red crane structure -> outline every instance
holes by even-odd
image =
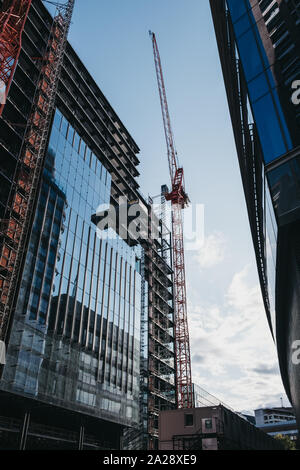
[[[22,44],[22,35],[32,0],[4,0],[0,12],[0,86],[1,90],[0,111],[0,116],[1,116],[16,67],[20,53]]]
[[[178,408],[193,408],[193,394],[191,364],[189,335],[187,315],[186,285],[184,251],[183,226],[182,210],[189,204],[189,199],[185,191],[184,178],[184,172],[183,168],[179,166],[177,152],[176,152],[168,106],[161,62],[155,34],[150,31],[149,33],[152,41],[158,86],[162,112],[166,142],[171,183],[171,191],[164,195],[167,201],[171,201],[172,211],[173,264],[174,268],[175,308],[175,349],[177,404]]]

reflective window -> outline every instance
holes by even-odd
[[[285,163],[267,173],[274,206],[278,217],[284,216],[300,208],[300,158],[295,158]]]
[[[139,293],[137,304],[135,292],[141,290],[141,275],[136,270],[140,254],[137,249],[131,248],[112,231],[109,238],[106,232],[99,233],[91,219],[98,205],[110,203],[111,176],[96,155],[92,153],[84,141],[58,110],[56,111],[47,154],[46,163],[22,284],[16,310],[22,326],[16,321],[14,328],[6,373],[14,375],[10,379],[11,386],[34,397],[47,396],[61,404],[65,402],[76,409],[78,405],[86,407],[94,414],[101,415],[101,390],[107,390],[107,410],[123,421],[130,415],[134,421],[138,418],[141,298]],[[16,346],[20,347],[22,354],[13,357]],[[20,334],[16,331],[23,331],[20,344]],[[121,364],[117,372],[116,364]]]
[[[249,82],[248,85],[249,94],[252,102],[254,102],[261,97],[266,94],[269,90],[269,85],[266,77],[264,72],[257,77]]]
[[[266,183],[266,211],[265,209],[266,217],[266,257],[267,275],[268,291],[270,307],[271,320],[274,336],[276,339],[276,319],[275,308],[276,276],[276,267],[277,245],[277,240],[278,230],[273,207],[272,201],[267,182]]]
[[[248,81],[260,74],[264,69],[261,57],[259,51],[257,43],[255,37],[253,29],[251,29],[240,37],[238,40],[238,47],[243,66],[247,80]]]
[[[263,151],[265,162],[268,163],[287,152],[287,148],[284,141],[282,132],[276,112],[273,100],[270,93],[269,93],[257,101],[253,104],[253,112],[259,135]]]
[[[267,54],[261,36],[261,28],[256,23],[249,2],[235,1],[227,0],[228,6],[234,25],[234,29],[239,57],[241,61],[248,88],[249,96],[253,113],[256,123],[262,146],[265,163],[269,163],[284,154],[293,147],[290,131],[287,121],[288,117],[286,117],[283,111],[279,95],[280,92],[271,70],[276,52]],[[246,13],[246,5],[249,11]]]
[[[244,33],[251,27],[251,23],[250,18],[248,14],[245,14],[237,21],[234,27],[235,28],[236,36],[237,38]]]
[[[234,22],[238,20],[242,15],[246,13],[247,9],[249,6],[248,0],[227,0],[227,2],[231,15],[233,23]]]

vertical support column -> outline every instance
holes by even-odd
[[[82,424],[80,427],[79,435],[78,446],[78,450],[83,450],[84,442],[85,428]]]
[[[24,418],[21,430],[20,431],[20,439],[19,450],[25,450],[26,448],[27,439],[28,435],[28,431],[30,423],[30,412],[26,412],[24,416]]]

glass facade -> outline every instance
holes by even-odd
[[[31,235],[15,316],[1,387],[43,400],[129,425],[137,423],[139,416],[139,397],[141,300],[140,247],[132,248],[113,232],[112,237],[100,232],[91,220],[99,204],[110,204],[111,177],[105,168],[60,112],[56,110],[33,228]]]
[[[275,209],[279,217],[300,209],[300,158],[296,157],[286,162],[269,172],[268,175],[269,182],[273,197]]]
[[[300,79],[300,66],[299,53],[293,53],[295,42],[292,33],[289,29],[289,23],[285,23],[280,2],[270,0],[259,2],[251,0],[226,0],[233,25],[238,52],[242,65],[247,86],[252,110],[258,132],[263,153],[264,162],[268,164],[293,149],[294,145],[300,145],[300,127],[297,121],[297,108],[290,103],[292,79],[296,77],[297,64]],[[289,57],[294,66],[292,75],[286,58]],[[289,42],[285,41],[289,35]]]
[[[275,308],[276,294],[276,273],[277,251],[278,228],[276,220],[275,214],[269,189],[267,184],[266,186],[265,191],[265,216],[266,238],[265,248],[266,252],[266,268],[267,274],[268,290],[270,313],[271,320],[273,333],[276,339],[276,312]]]
[[[278,219],[300,208],[299,175],[299,158],[293,158],[273,168],[268,167],[279,158],[291,153],[300,142],[300,132],[299,109],[291,103],[291,85],[294,78],[300,78],[300,55],[297,49],[297,34],[299,41],[300,6],[289,0],[285,2],[270,0],[225,0],[231,22],[236,62],[241,65],[243,73],[239,80],[245,83],[249,105],[247,112],[248,121],[247,126],[255,126],[253,135],[257,135],[261,152],[255,147],[254,161],[258,162],[262,158],[266,167],[262,166],[262,173],[255,175],[254,193],[261,187],[262,194],[260,207],[255,204],[255,219],[261,220],[260,225],[263,229],[263,237],[258,237],[257,244],[260,259],[257,264],[262,273],[262,281],[265,286],[270,320],[275,339],[276,335],[275,305],[278,226]],[[242,86],[239,85],[242,97]],[[253,196],[258,198],[258,193]]]

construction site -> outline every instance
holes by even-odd
[[[155,33],[150,33],[167,147],[167,163],[170,173],[169,187],[162,183],[158,212],[154,217],[159,236],[152,236],[153,216],[153,199],[141,196],[138,182],[139,148],[68,41],[75,1],[45,2],[38,0],[3,0],[0,12],[0,43],[2,94],[0,116],[0,151],[1,155],[0,184],[0,339],[7,356],[1,360],[0,395],[0,419],[1,449],[119,449],[158,449],[159,411],[193,407],[190,351],[187,318],[182,212],[189,202],[184,187],[184,172],[178,161],[168,108],[162,68]],[[123,240],[117,230],[115,242],[99,237],[97,206],[102,202],[118,209],[121,196],[130,210],[133,201],[148,214],[147,236],[132,240],[129,233]],[[172,210],[171,224],[167,227],[165,214],[167,204]],[[57,9],[53,18],[46,3]]]
[[[151,189],[151,195],[144,197],[139,166],[144,154],[127,128],[70,42],[69,35],[75,20],[76,0],[1,0],[0,5],[0,450],[118,450],[181,451],[237,449],[280,449],[281,445],[213,396],[193,383],[188,319],[184,219],[184,211],[190,204],[182,162],[188,162],[184,155],[177,154],[167,97],[163,67],[156,34],[149,30],[148,52],[160,120],[159,124],[164,140],[153,166],[163,165],[169,178]]]

